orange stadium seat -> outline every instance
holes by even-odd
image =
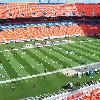
[[[19,9],[17,5],[7,5],[7,12],[8,10],[7,14],[8,18],[14,18],[18,17],[19,11]]]
[[[85,7],[84,8],[85,16],[92,16],[93,6],[92,4],[87,4],[83,6]]]
[[[3,18],[8,18],[7,14],[5,13],[8,13],[7,8],[7,6],[1,5],[0,6],[0,18],[5,19]]]
[[[0,38],[8,41],[13,40],[17,40],[22,41],[23,39],[30,40],[32,38],[42,38],[47,37],[58,36],[62,37],[61,36],[69,35],[70,36],[74,36],[75,34],[82,35],[82,36],[85,35],[91,35],[91,36],[95,34],[98,35],[100,35],[97,33],[100,33],[100,28],[99,24],[98,26],[82,25],[73,25],[69,26],[36,26],[38,27],[33,26],[29,26],[25,28],[15,28],[14,30],[10,29],[5,29],[0,32],[1,33],[0,36],[1,37],[3,38]]]
[[[82,14],[83,9],[84,11],[84,4],[83,3],[79,4],[76,3],[75,5],[79,15],[80,17]]]
[[[91,16],[93,11],[94,11],[95,15],[98,16],[100,15],[99,8],[100,10],[100,5],[98,4],[57,4],[56,6],[51,4],[47,5],[43,4],[39,5],[41,4],[23,4],[25,3],[19,4],[14,4],[16,3],[12,4],[13,3],[5,5],[0,5],[0,18],[14,18],[21,17],[25,18],[30,17],[36,17],[47,16],[45,17],[54,16],[76,16],[74,15],[80,16],[82,15],[82,11],[84,11],[86,17],[87,16]]]
[[[94,10],[96,15],[96,16],[100,16],[100,4],[95,4]]]
[[[95,88],[90,90],[89,89],[86,93],[85,91],[74,94],[67,97],[67,100],[75,100],[80,98],[82,100],[99,100],[100,98],[100,88]]]

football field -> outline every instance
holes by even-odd
[[[21,49],[23,44],[24,46],[25,44],[25,43],[8,44],[6,44],[0,45],[0,81],[4,81],[8,80],[13,79],[24,77],[41,74],[41,73],[50,72],[65,68],[69,67],[70,68],[77,66],[94,63],[96,62],[100,62],[100,40],[98,39],[93,38],[89,37],[74,37],[69,39],[75,42],[75,43],[62,44],[58,45],[47,46],[38,48]],[[62,89],[61,86],[65,85],[69,80],[72,80],[71,77],[67,77],[64,75],[60,73],[56,73],[58,74],[47,75],[47,77],[45,81],[43,77],[33,78],[31,79],[26,82],[28,80],[22,80],[21,83],[16,83],[14,86],[17,87],[15,95],[11,90],[8,89],[14,85],[13,84],[7,83],[5,87],[5,84],[0,84],[0,91],[2,92],[0,96],[1,100],[3,100],[4,96],[6,98],[4,100],[10,100],[8,98],[9,92],[12,93],[13,97],[13,100],[15,99],[16,100],[20,98],[18,97],[24,98],[28,96],[34,96],[49,92],[52,93]],[[33,91],[35,93],[25,92],[26,94],[22,93],[25,91]],[[14,49],[10,49],[10,47],[14,47],[12,46],[16,47]],[[33,90],[31,90],[31,86],[30,88],[27,88],[31,85]],[[39,87],[40,89],[44,88],[44,89],[39,91]],[[7,97],[5,93],[2,93],[6,91],[7,95]],[[36,87],[33,85],[36,84]],[[30,43],[26,43],[27,44],[29,44]],[[25,87],[22,86],[26,85],[25,86]],[[48,89],[47,91],[45,90]],[[50,85],[50,89],[49,87]]]
[[[92,38],[88,38],[88,41],[87,38],[88,37],[83,37],[87,40],[83,41],[80,39],[82,38],[76,37],[78,38],[78,42],[77,40],[76,43],[63,44],[51,46],[47,46],[39,48],[35,48],[25,49],[16,48],[11,50],[5,49],[5,48],[0,51],[0,72],[1,78],[0,76],[0,81],[3,81],[8,79],[12,79],[20,77],[30,76],[36,74],[44,73],[46,69],[46,72],[51,71],[49,72],[56,70],[65,68],[69,67],[70,68],[76,66],[88,64],[100,61],[100,41]],[[72,52],[73,52],[73,54],[69,54]],[[20,42],[19,44],[16,45],[20,45]],[[74,40],[75,38],[72,40]]]

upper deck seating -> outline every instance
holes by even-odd
[[[19,4],[15,3],[17,4],[10,4],[0,5],[0,18],[4,19],[9,18],[14,18],[12,19],[18,18],[22,18],[37,17],[51,17],[66,16],[83,16],[81,15],[90,16],[100,16],[100,4],[55,4],[57,5],[51,4],[22,4],[24,3]]]
[[[100,16],[100,4],[83,4],[85,3],[81,4],[77,4],[76,2],[75,6],[76,5],[77,10],[81,16]]]

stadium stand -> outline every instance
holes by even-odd
[[[96,89],[92,89],[88,91],[80,92],[74,95],[69,96],[67,99],[64,100],[74,100],[78,99],[83,100],[99,100],[100,98],[100,88],[94,88]],[[60,98],[60,100],[61,100],[61,99]],[[62,98],[62,100],[63,100],[63,99]]]
[[[82,30],[80,26],[76,25],[72,25],[74,26],[49,26],[51,27],[43,26],[39,26],[37,27],[33,26],[29,26],[25,28],[15,28],[14,30],[10,29],[3,29],[0,33],[1,39],[0,37],[1,41],[0,42],[5,41],[5,43],[8,43],[12,40],[16,41],[20,40],[18,41],[27,40],[33,38],[33,39],[38,38],[46,38],[55,36],[58,37],[56,36],[60,37],[62,36],[65,37],[66,35],[73,36],[75,34],[84,35],[84,31]]]
[[[43,38],[47,38],[52,37],[52,38],[56,36],[57,37],[66,37],[66,35],[69,36],[75,36],[75,34],[79,36],[83,36],[86,35],[91,36],[96,35],[96,36],[100,35],[97,33],[100,33],[100,27],[99,25],[91,26],[93,25],[80,24],[82,25],[77,25],[63,26],[65,25],[59,26],[29,26],[25,27],[17,28],[4,29],[0,31],[0,42],[3,42],[8,43],[13,40],[15,41],[19,41],[19,42],[23,40],[27,40],[28,41],[33,38],[34,39]]]
[[[11,41],[20,41],[25,40],[29,41],[32,38],[36,39],[37,38],[55,37],[56,36],[60,37],[68,35],[69,36],[74,36],[75,34],[82,35],[82,36],[85,35],[93,36],[94,35],[99,36],[100,32],[100,26],[98,25],[92,25],[84,24],[74,25],[73,23],[68,25],[66,25],[66,21],[62,23],[45,23],[45,22],[39,25],[33,24],[31,20],[24,20],[24,18],[32,18],[36,21],[37,20],[33,18],[42,18],[40,17],[47,18],[64,17],[79,16],[77,17],[88,16],[100,16],[100,11],[99,13],[100,5],[98,4],[87,4],[81,3],[71,4],[65,3],[67,4],[56,4],[56,7],[55,4],[45,4],[27,3],[9,3],[7,4],[0,4],[0,19],[10,19],[23,18],[21,19],[25,21],[21,23],[20,24],[21,20],[17,21],[14,20],[2,23],[0,26],[0,43],[3,42],[8,43]],[[6,25],[8,26],[5,26]]]
[[[25,3],[27,4],[23,3],[19,4],[20,3],[10,3],[8,4],[1,4],[0,7],[0,18],[4,19],[7,18],[22,18],[37,17],[42,17],[40,16],[46,17],[50,17],[65,16],[83,16],[83,12],[84,14],[84,16],[99,16],[100,14],[100,13],[98,9],[100,8],[100,5],[98,4],[56,4],[56,6],[53,4],[39,4]]]

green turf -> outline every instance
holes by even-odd
[[[81,83],[81,87],[85,82],[88,82],[92,80],[99,80],[100,73],[92,75],[93,76],[88,76],[84,75],[80,78],[79,78],[76,76],[68,77],[70,76],[64,76],[63,74],[57,73],[58,74],[47,75],[44,80],[44,77],[40,77],[24,80],[20,81],[17,83],[9,83],[1,85],[0,86],[0,100],[11,100],[9,99],[16,100],[20,100],[18,99],[34,96],[38,96],[46,94],[52,94],[58,92],[60,90],[64,91],[62,90],[66,88],[63,87],[66,86],[67,82],[73,82],[71,83],[76,84],[76,82],[80,82]],[[12,91],[11,87],[15,87],[15,90]],[[78,88],[76,85],[75,88]],[[93,77],[92,79],[90,78]],[[34,86],[35,84],[35,88]]]
[[[18,62],[19,60],[19,63],[23,65],[27,72],[32,75],[33,74],[39,73],[32,67],[33,66],[29,64],[23,57],[19,55],[20,54],[16,52],[18,51],[13,51],[12,49],[11,53],[13,54],[13,57],[17,59]],[[15,53],[16,54],[14,54],[14,53]]]
[[[69,67],[69,68],[81,65],[88,64],[100,61],[100,43],[99,39],[88,37],[68,37],[70,38],[65,38],[48,40],[48,41],[59,40],[71,40],[75,42],[77,43],[74,43],[64,44],[48,46],[40,48],[22,49],[25,44],[32,44],[33,42],[34,41],[28,42],[14,43],[8,44],[4,44],[0,45],[0,66],[4,67],[1,69],[0,70],[0,81],[4,81],[10,79],[21,77],[24,77],[29,75],[40,74],[45,72],[45,69],[47,69],[47,71],[53,71],[64,68]],[[9,83],[1,85],[0,86],[0,100],[9,100],[9,98],[12,98],[12,100],[18,100],[19,98],[23,98],[29,96],[34,96],[39,95],[37,96],[47,93],[53,93],[63,89],[62,86],[66,84],[70,79],[71,82],[75,82],[79,80],[77,78],[67,77],[61,74],[54,74],[52,75],[48,75],[44,81],[44,78],[42,77],[35,78],[29,79],[28,79],[27,83],[25,80],[21,81],[20,82],[15,84],[16,90],[12,92],[10,88],[13,85]],[[85,78],[79,79],[82,81],[81,82],[89,80],[89,77],[83,76]],[[75,53],[73,54],[65,53],[68,51],[72,51]],[[99,79],[98,75],[97,75],[93,77],[98,80]],[[19,50],[11,50],[11,46],[12,47]],[[33,40],[37,42],[43,42],[40,40]],[[33,84],[36,84],[36,88],[33,88]],[[10,50],[11,51],[4,51],[6,50]]]
[[[7,55],[4,55],[1,51],[0,53],[0,57],[2,64],[2,65],[5,69],[10,78],[16,78],[20,76],[18,74],[9,62],[6,58],[5,56]]]
[[[52,66],[46,62],[44,62],[46,61],[41,59],[43,58],[38,56],[36,51],[33,49],[34,50],[34,54],[30,51],[27,49],[28,50],[24,50],[28,55],[34,59],[36,60],[34,61],[41,63],[45,70],[46,68],[48,71],[52,71],[55,70],[53,66]]]
[[[62,44],[54,46],[48,46],[40,48],[24,49],[23,50],[21,49],[25,44],[30,43],[30,44],[34,42],[33,41],[29,42],[14,43],[8,44],[4,44],[0,46],[1,50],[0,55],[1,55],[0,57],[1,63],[5,70],[5,73],[3,70],[3,73],[8,75],[11,78],[15,78],[30,75],[41,73],[43,73],[46,68],[48,72],[49,71],[52,71],[68,67],[72,67],[87,64],[97,62],[99,62],[100,56],[99,49],[100,51],[100,46],[97,45],[100,45],[99,40],[94,38],[88,37],[69,37],[68,40],[71,40],[77,42],[77,43]],[[74,54],[66,54],[66,51],[74,51]],[[13,47],[14,45],[14,47],[19,50],[11,50],[8,46]],[[57,40],[64,40],[67,38],[62,38],[60,39],[54,39]],[[8,47],[10,51],[3,51],[5,50],[9,50],[7,49]],[[35,41],[38,42],[42,42],[40,41]],[[0,80],[2,81],[2,77]],[[51,41],[54,40],[53,38]],[[8,76],[6,79],[8,78],[9,80]],[[48,41],[50,41],[49,39]],[[93,55],[94,54],[96,55]]]

